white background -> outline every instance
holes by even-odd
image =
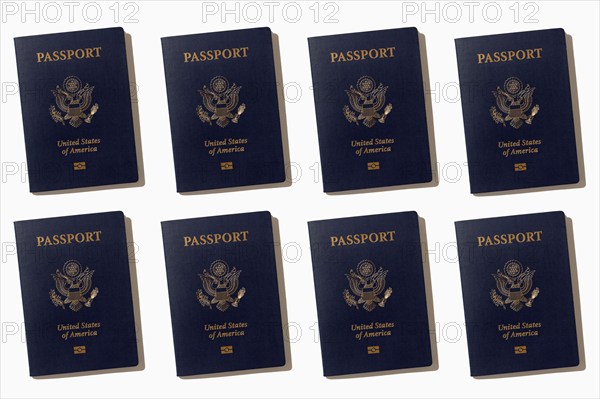
[[[153,2],[123,4],[74,2],[71,24],[67,3],[28,3],[31,14],[25,13],[22,2],[3,2],[1,36],[1,157],[2,165],[1,208],[2,257],[1,272],[1,393],[3,397],[315,397],[550,397],[598,397],[598,319],[599,167],[598,163],[599,101],[599,7],[597,2],[464,3],[378,2],[350,2],[275,4],[271,22],[266,3],[228,3],[227,8],[240,11],[224,15],[222,2]],[[320,349],[315,336],[316,311],[306,222],[310,220],[400,211],[416,210],[426,221],[437,334],[439,369],[435,371],[335,380],[322,377]],[[279,219],[291,336],[292,371],[188,380],[176,378],[160,221],[268,209]],[[143,187],[50,195],[31,195],[28,190],[19,96],[13,93],[17,79],[13,37],[121,25],[132,37],[137,81],[145,180]],[[456,259],[454,221],[460,220],[562,209],[573,221],[586,357],[584,371],[482,380],[470,378],[458,266]],[[270,26],[279,36],[284,83],[287,89],[287,124],[294,182],[290,187],[185,196],[176,193],[160,37],[261,26]],[[29,378],[14,236],[13,221],[121,209],[133,222],[145,362],[144,371],[39,380]],[[585,188],[483,197],[469,195],[461,106],[456,93],[458,77],[453,38],[560,27],[573,37],[586,177]],[[315,167],[319,159],[307,37],[330,34],[413,26],[426,36],[439,178],[438,187],[331,196],[324,194]],[[335,11],[334,21],[324,22],[325,16]],[[124,18],[133,11],[135,21]],[[256,23],[256,10],[263,14]]]

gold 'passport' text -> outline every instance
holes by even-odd
[[[503,51],[499,51],[488,53],[478,53],[477,58],[478,64],[482,64],[502,62],[523,61],[521,60],[542,59],[542,48],[534,48],[532,49],[508,50]]]
[[[360,245],[364,244],[373,243],[394,242],[396,231],[381,231],[383,232],[362,233],[345,235],[335,236],[330,236],[330,243],[332,247],[339,246]]]
[[[68,233],[49,235],[36,236],[37,245],[38,247],[45,246],[68,245],[75,243],[97,242],[101,241],[101,237],[102,231],[89,231],[85,232]]]
[[[100,58],[102,47],[87,47],[89,48],[67,49],[43,52],[36,52],[37,63],[53,62],[58,61],[67,61],[75,59],[81,59]]]
[[[516,243],[523,243],[538,242],[542,241],[542,231],[533,231],[529,232],[509,233],[502,234],[479,236],[477,238],[477,242],[479,247],[485,246],[508,245]]]
[[[230,59],[243,58],[247,58],[249,47],[239,47],[237,48],[214,49],[208,50],[204,50],[196,52],[184,52],[183,57],[184,63],[193,62],[198,62],[213,61],[222,59],[226,60]]]
[[[380,48],[364,49],[353,50],[342,52],[330,52],[330,59],[331,63],[342,62],[358,61],[368,59],[393,58],[395,57],[395,47],[384,47]]]
[[[224,243],[225,244],[240,242],[244,242],[248,241],[249,231],[236,231],[234,232],[214,233],[197,235],[189,236],[184,236],[183,239],[184,247],[193,246],[199,246],[220,244]]]

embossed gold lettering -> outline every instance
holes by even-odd
[[[542,241],[542,230],[538,231],[524,232],[512,233],[508,233],[491,235],[477,236],[477,243],[479,247],[485,246],[508,245],[515,243],[521,243],[538,242]]]
[[[42,52],[36,52],[37,63],[49,62],[62,61],[66,61],[74,59],[81,59],[100,58],[102,47],[87,47],[89,48],[66,49]]]

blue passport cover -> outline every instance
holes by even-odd
[[[259,212],[169,221],[162,222],[162,228],[177,371],[177,376],[184,376],[284,366],[286,362],[283,342],[282,325],[271,213]]]
[[[578,183],[579,176],[565,33],[562,29],[544,30],[456,39],[456,44],[471,192],[480,193]]]
[[[430,366],[432,362],[418,216],[416,211],[308,222],[316,296],[324,376],[331,376]]]
[[[37,376],[137,366],[138,357],[124,215],[120,212],[102,213],[71,216],[15,222],[16,239],[26,332],[27,349],[31,376]]]
[[[14,38],[15,45],[25,139],[30,191],[37,192],[136,182],[138,174],[124,31],[121,27]]]
[[[182,192],[283,182],[285,174],[271,29],[267,28],[250,29],[209,33],[162,38],[162,44],[177,187],[177,192]]]
[[[579,362],[576,328],[565,216],[563,212],[541,213],[455,222],[456,229],[471,374],[477,376],[577,366]]]
[[[309,46],[324,192],[331,192],[430,182],[432,177],[418,30],[414,28],[395,29],[308,38]]]

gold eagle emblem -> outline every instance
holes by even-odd
[[[196,298],[203,307],[207,307],[212,310],[212,305],[216,305],[217,309],[224,312],[231,306],[238,307],[240,301],[246,292],[244,286],[238,290],[239,282],[239,277],[242,271],[234,268],[230,271],[227,263],[222,260],[215,260],[210,267],[210,271],[204,270],[199,276],[202,282],[202,286],[206,294],[200,289],[196,291]],[[205,295],[208,294],[211,298]]]
[[[344,105],[342,111],[348,122],[357,124],[362,120],[363,125],[370,128],[377,123],[375,122],[384,123],[392,108],[392,103],[387,104],[382,114],[380,112],[386,101],[386,94],[388,87],[381,84],[377,85],[374,79],[369,76],[363,76],[357,80],[356,88],[351,85],[349,89],[345,91],[348,97],[350,105],[355,112],[351,111],[349,105]]]
[[[528,299],[526,295],[530,292],[533,285],[533,276],[535,272],[528,267],[523,272],[523,266],[518,260],[509,260],[505,265],[503,271],[498,270],[492,275],[496,282],[496,286],[501,295],[498,294],[494,288],[490,292],[490,296],[494,304],[498,307],[506,308],[507,304],[513,311],[517,312],[523,308],[523,304],[528,307],[532,307],[534,300],[539,294],[540,289],[536,287],[532,292]]]
[[[370,312],[375,309],[377,305],[384,307],[392,292],[392,288],[388,287],[385,291],[382,298],[379,297],[384,291],[386,283],[386,278],[388,271],[382,268],[376,269],[374,264],[369,260],[363,260],[356,267],[357,273],[352,268],[346,276],[351,290],[356,297],[352,295],[348,289],[343,290],[343,297],[347,304],[358,309],[358,305],[362,304],[364,309]]]
[[[198,91],[202,97],[204,108],[200,105],[197,106],[196,113],[201,122],[212,125],[212,121],[216,120],[216,124],[222,128],[228,125],[230,121],[237,124],[246,107],[243,102],[238,108],[239,94],[242,87],[238,86],[234,83],[230,86],[228,80],[222,76],[216,76],[210,81],[209,88],[205,85],[202,89]],[[233,113],[237,106],[237,112]]]
[[[490,114],[495,123],[505,126],[508,121],[512,127],[516,129],[520,128],[524,122],[531,125],[533,120],[540,108],[538,104],[533,107],[529,115],[526,114],[532,106],[533,102],[533,95],[535,88],[527,85],[523,89],[523,84],[519,78],[515,77],[510,77],[504,81],[504,87],[502,90],[499,86],[492,92],[495,98],[498,109],[493,105],[490,109]]]
[[[70,309],[75,312],[79,311],[84,306],[91,307],[93,301],[97,296],[99,292],[97,287],[92,290],[88,298],[85,297],[92,287],[92,278],[94,271],[86,267],[84,270],[81,263],[76,260],[69,260],[64,264],[62,272],[57,269],[52,276],[55,282],[56,289],[51,289],[49,293],[52,303],[57,307],[65,309],[65,305],[69,305]]]
[[[62,123],[63,126],[67,120],[71,126],[77,128],[84,122],[91,123],[93,117],[98,111],[99,107],[97,103],[92,106],[92,93],[95,86],[90,86],[87,82],[84,86],[80,78],[76,76],[68,76],[63,82],[62,87],[57,86],[51,91],[55,98],[56,105],[51,105],[49,109],[50,115],[55,123]],[[85,114],[89,107],[89,113]],[[59,112],[56,107],[61,111]]]

